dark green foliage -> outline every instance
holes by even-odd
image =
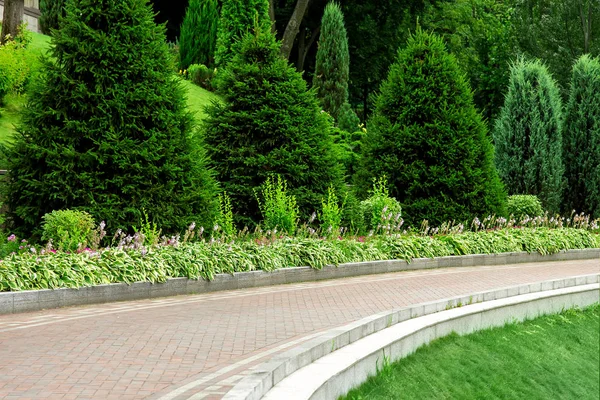
[[[390,195],[401,202],[404,219],[412,225],[426,219],[437,225],[450,220],[464,221],[477,215],[504,214],[506,197],[493,163],[493,149],[481,116],[475,109],[470,88],[454,57],[448,54],[441,39],[437,36],[418,30],[409,40],[406,48],[400,51],[377,100],[375,112],[368,125],[368,132],[363,142],[363,156],[356,182],[363,196],[369,191],[373,177],[387,176],[389,183]]]
[[[342,165],[348,182],[350,182],[358,166],[360,157],[362,140],[364,136],[364,132],[360,129],[352,132],[345,131],[338,128],[333,128],[332,135],[337,155],[337,157]]]
[[[541,62],[519,60],[512,66],[509,86],[503,107],[495,124],[494,137],[496,149],[496,163],[501,178],[511,194],[528,194],[537,195],[542,202],[544,208],[553,213],[559,211],[561,202],[563,171],[562,154],[562,106],[558,89],[547,69]]]
[[[586,55],[582,57],[574,64],[569,101],[566,108],[565,125],[563,136],[563,148],[566,186],[563,209],[568,212],[574,210],[587,213],[600,218],[600,61],[596,58],[592,58]]]
[[[316,64],[313,82],[319,100],[323,108],[327,112],[337,121],[341,107],[348,101],[349,59],[348,41],[342,12],[340,6],[334,2],[330,2],[326,7],[323,15],[316,59]]]
[[[268,177],[278,174],[287,181],[289,193],[295,197],[303,218],[315,211],[331,184],[337,189],[341,184],[341,169],[336,159],[330,134],[331,126],[327,114],[321,111],[316,98],[312,92],[307,92],[306,84],[301,75],[280,56],[278,44],[269,29],[265,30],[259,27],[254,34],[248,34],[240,43],[238,53],[225,71],[220,71],[218,77],[218,91],[223,94],[224,102],[213,104],[207,111],[205,139],[209,153],[224,189],[231,197],[238,216],[237,223],[249,224],[260,221],[260,215],[253,191],[263,184]]]
[[[542,216],[544,213],[542,205],[540,201],[536,196],[530,195],[513,195],[508,197],[507,208],[507,216],[514,216],[517,220],[517,224],[524,217],[535,217]]]
[[[38,228],[44,213],[67,208],[88,212],[98,221],[104,220],[113,231],[117,228],[129,229],[139,224],[144,208],[153,221],[166,233],[181,229],[194,220],[199,224],[210,223],[216,186],[211,172],[205,166],[200,144],[191,136],[192,118],[185,109],[184,95],[176,77],[172,71],[163,28],[155,25],[152,12],[144,0],[73,0],[68,3],[66,16],[61,27],[53,37],[52,58],[45,61],[45,70],[24,114],[14,147],[6,149],[10,160],[7,200],[13,225],[26,235]]]
[[[213,63],[216,44],[218,23],[219,19],[218,4],[217,0],[190,0],[181,28],[179,40],[180,62],[179,68],[183,70],[188,68],[192,64],[203,64],[210,67]]]
[[[66,0],[40,0],[39,7],[41,15],[38,21],[41,29],[42,33],[49,35],[53,29],[59,29],[59,24],[60,20],[64,17],[65,13],[65,6]]]
[[[354,132],[360,129],[360,120],[359,118],[351,107],[349,103],[345,102],[342,106],[338,115],[337,120],[337,126],[341,129],[348,132]]]
[[[220,67],[225,67],[232,58],[236,50],[236,42],[247,33],[251,31],[256,24],[262,29],[269,30],[271,26],[271,21],[269,15],[269,4],[268,0],[224,0],[222,4],[216,44],[215,61],[216,65]]]

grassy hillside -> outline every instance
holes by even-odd
[[[27,95],[16,95],[10,94],[6,96],[4,105],[0,110],[0,142],[4,142],[9,141],[15,132],[15,125],[20,121],[20,113],[25,104],[27,99]],[[194,114],[197,121],[200,121],[204,115],[204,106],[210,104],[211,100],[219,98],[216,95],[197,86],[187,81],[182,81],[183,85],[187,92],[187,103],[190,111]],[[28,47],[32,60],[36,60],[41,55],[46,53],[50,45],[50,37],[42,34],[33,33],[33,41]]]

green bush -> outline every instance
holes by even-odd
[[[204,136],[209,156],[218,175],[218,180],[230,196],[237,212],[236,223],[251,226],[259,221],[260,215],[254,193],[270,176],[279,175],[287,182],[290,194],[295,197],[303,219],[308,217],[319,203],[330,185],[337,189],[343,185],[341,167],[338,162],[330,133],[331,127],[327,114],[322,112],[313,93],[308,91],[300,73],[280,56],[280,47],[271,31],[258,28],[254,34],[247,35],[239,44],[239,51],[227,69],[218,71],[217,85],[224,101],[212,104],[207,110],[207,117],[204,121]]]
[[[180,55],[180,60],[179,69],[188,69],[191,64],[199,64],[212,65],[213,63],[217,37],[217,31],[219,20],[218,0],[191,0],[186,11],[184,19],[180,29],[179,45]]]
[[[495,124],[494,137],[496,152],[496,163],[501,178],[511,194],[529,194],[538,196],[545,208],[553,213],[559,212],[562,195],[563,174],[564,170],[562,159],[562,108],[559,90],[546,67],[539,61],[530,61],[518,60],[511,68],[510,81],[504,105]]]
[[[225,68],[238,50],[238,41],[251,31],[256,24],[262,31],[269,31],[271,28],[271,21],[269,15],[269,0],[224,0],[222,4],[218,29],[215,53],[215,64],[220,68]]]
[[[236,230],[233,217],[233,210],[230,198],[225,191],[219,195],[219,207],[215,221],[215,229],[220,232],[227,238],[235,236]]]
[[[542,205],[540,201],[536,196],[532,195],[513,195],[508,197],[507,208],[509,216],[514,216],[518,221],[526,216],[531,217],[537,217],[543,215],[544,211]]]
[[[42,241],[52,241],[55,248],[63,251],[72,252],[86,248],[93,238],[95,223],[93,218],[88,212],[73,210],[58,210],[43,215],[43,228]]]
[[[26,52],[23,44],[16,41],[9,41],[0,47],[0,105],[7,93],[22,93],[24,90],[29,77],[30,69]]]
[[[342,10],[336,2],[329,2],[325,8],[322,19],[313,82],[313,86],[316,90],[317,96],[324,110],[328,113],[337,121],[341,108],[348,100],[349,58],[348,40]]]
[[[24,110],[14,146],[4,149],[9,159],[9,177],[6,187],[6,199],[13,227],[21,236],[38,235],[42,216],[52,210],[75,209],[87,212],[97,220],[106,221],[109,230],[128,230],[140,222],[144,208],[159,228],[166,232],[181,231],[192,222],[208,226],[212,223],[217,187],[211,172],[206,166],[199,137],[193,137],[193,118],[187,111],[183,89],[172,69],[163,27],[154,24],[154,14],[145,0],[104,1],[74,0],[68,2],[61,29],[54,32],[50,56],[45,62],[40,83],[29,98],[29,106]]]
[[[271,231],[277,229],[291,235],[295,233],[298,223],[299,212],[295,197],[289,194],[286,181],[279,176],[276,179],[272,177],[267,179],[262,188],[260,195],[257,192],[257,199],[263,219],[262,226]]]
[[[337,126],[341,129],[348,132],[355,132],[361,130],[360,123],[360,119],[352,108],[349,103],[345,102],[341,107],[338,115],[337,122]]]
[[[61,20],[65,15],[65,8],[66,0],[40,0],[39,5],[40,14],[39,23],[42,34],[50,35],[53,30],[59,29]]]
[[[396,259],[406,260],[468,254],[491,254],[523,251],[550,254],[571,249],[593,248],[598,245],[596,235],[584,230],[571,229],[523,228],[439,236],[392,235],[354,240],[325,240],[318,238],[286,238],[269,241],[267,246],[262,240],[234,241],[205,241],[132,250],[117,246],[97,252],[42,254],[29,251],[5,257],[0,268],[0,291],[12,291],[79,287],[120,282],[131,283],[140,281],[163,282],[169,278],[181,277],[212,280],[216,274],[261,270],[269,271],[296,266],[308,266],[319,269],[327,265],[337,265],[344,263]]]
[[[345,201],[343,201],[341,205],[333,187],[328,188],[327,197],[321,201],[321,211],[319,215],[319,219],[321,223],[321,231],[328,234],[327,235],[336,237],[340,235],[340,230],[344,213]]]
[[[372,178],[386,175],[389,181],[390,194],[402,204],[404,220],[415,226],[425,219],[436,225],[452,220],[466,221],[477,215],[504,214],[506,205],[506,196],[493,162],[493,151],[484,122],[474,107],[472,93],[464,74],[460,71],[455,58],[446,51],[443,41],[436,35],[417,30],[410,38],[405,48],[399,51],[396,62],[391,67],[387,81],[382,86],[376,102],[376,109],[368,124],[368,131],[363,141],[361,163],[355,180],[362,197],[367,195]]]
[[[344,170],[346,179],[350,182],[355,172],[359,164],[361,148],[361,144],[365,134],[362,130],[358,130],[351,133],[335,127],[332,131],[332,136],[338,159]]]
[[[361,202],[361,209],[367,229],[376,233],[383,232],[388,225],[397,225],[400,223],[401,213],[402,210],[399,202],[394,198],[389,196],[388,183],[386,177],[384,176],[377,179],[373,179],[373,186],[368,198]]]
[[[202,64],[191,64],[187,70],[187,76],[190,81],[195,84],[208,90],[214,90],[213,81],[216,75],[216,69],[210,69]]]
[[[563,206],[563,211],[568,212],[574,210],[579,213],[584,212],[600,219],[600,60],[584,55],[574,65],[573,70],[570,95],[565,114],[565,128],[563,134],[563,159],[565,167],[565,186]]]

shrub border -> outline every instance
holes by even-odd
[[[423,269],[500,265],[526,263],[596,259],[600,260],[600,249],[580,249],[563,251],[554,254],[546,255],[535,253],[520,252],[483,255],[450,256],[430,259],[414,259],[410,263],[403,260],[389,260],[342,264],[338,266],[327,266],[320,270],[307,267],[295,267],[276,270],[271,272],[255,271],[230,274],[217,274],[213,281],[195,280],[184,278],[173,278],[163,283],[137,282],[129,285],[124,283],[98,285],[76,289],[68,288],[10,292],[0,292],[0,315],[37,311],[72,306],[99,304],[111,302],[147,299],[183,295],[188,295],[292,283],[308,282],[357,276]]]

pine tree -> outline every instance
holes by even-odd
[[[207,66],[212,66],[214,59],[219,18],[218,8],[218,4],[217,0],[190,0],[183,22],[181,26],[179,42],[180,58],[180,69],[186,69],[192,64],[203,64]]]
[[[323,108],[327,112],[337,121],[341,108],[348,100],[349,60],[348,40],[342,12],[340,6],[334,2],[329,2],[326,6],[322,20],[320,36],[318,47],[313,85],[316,89],[318,98]]]
[[[60,19],[64,17],[65,3],[67,2],[64,0],[40,0],[39,5],[40,14],[39,23],[41,31],[48,36],[50,34],[52,29],[58,29],[59,25]]]
[[[563,157],[565,168],[565,179],[566,189],[564,193],[563,210],[567,212],[574,210],[587,213],[600,219],[600,60],[584,55],[575,64],[573,68],[569,101],[566,108],[565,125],[563,140]]]
[[[405,48],[400,50],[377,99],[375,112],[368,124],[367,134],[363,141],[363,153],[361,166],[355,182],[365,198],[374,178],[386,176],[390,186],[390,196],[396,198],[402,205],[403,217],[410,225],[419,224],[424,218],[434,225],[448,221],[464,221],[477,216],[492,214],[504,215],[506,203],[506,195],[493,164],[493,147],[489,141],[485,125],[480,114],[475,109],[471,90],[465,76],[459,69],[456,59],[446,51],[443,42],[438,36],[418,30],[409,39]]]
[[[224,0],[222,4],[216,44],[215,58],[215,62],[218,67],[225,67],[232,57],[236,50],[236,44],[246,33],[251,32],[256,22],[263,30],[270,29],[271,23],[269,15],[269,0]]]
[[[14,147],[7,149],[10,162],[7,200],[13,224],[22,232],[30,233],[37,229],[44,213],[69,208],[88,212],[98,221],[104,220],[113,231],[117,228],[129,229],[138,226],[144,210],[165,233],[181,229],[191,222],[210,223],[216,184],[211,172],[204,164],[202,150],[192,137],[192,117],[186,110],[183,90],[169,66],[170,59],[163,29],[154,23],[152,10],[144,0],[72,0],[67,3],[66,15],[60,28],[52,38],[52,56],[46,62],[41,81],[26,108]]]
[[[331,126],[327,114],[323,113],[313,92],[308,91],[302,76],[280,56],[280,46],[269,29],[257,27],[254,34],[247,34],[239,44],[239,50],[226,70],[221,73],[218,88],[225,101],[221,103],[215,103],[207,110],[208,116],[205,122],[205,138],[209,154],[224,190],[230,195],[236,211],[238,223],[250,225],[261,218],[254,192],[270,177],[278,174],[286,180],[303,216],[309,215],[317,208],[330,185],[340,189],[342,182],[341,168],[337,161],[330,132]]]
[[[564,169],[562,159],[562,108],[560,96],[557,86],[547,69],[541,62],[518,60],[511,68],[509,86],[503,107],[495,124],[494,135],[496,150],[496,163],[501,178],[511,194],[529,194],[538,196],[547,210],[554,213],[559,211],[562,194],[562,183]]]

